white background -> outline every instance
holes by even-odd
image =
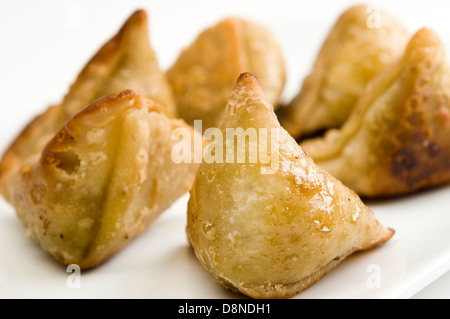
[[[181,49],[188,45],[200,31],[226,17],[239,16],[260,22],[273,31],[283,48],[287,69],[287,85],[283,96],[286,102],[297,92],[304,77],[308,73],[323,40],[341,12],[356,2],[348,0],[332,1],[254,0],[202,1],[149,0],[145,1],[115,1],[20,0],[0,2],[0,150],[4,149],[28,121],[51,104],[59,102],[82,67],[104,42],[115,34],[127,17],[138,8],[145,8],[150,18],[151,42],[164,71],[173,63]],[[82,289],[70,289],[66,287],[67,272],[27,239],[11,208],[3,201],[0,206],[0,298],[43,297],[55,298],[140,297],[167,298],[239,297],[225,291],[210,280],[198,264],[188,246],[184,234],[186,197],[184,197],[156,222],[146,234],[139,238],[111,261],[96,270],[83,274]],[[369,203],[383,222],[397,230],[396,236],[386,247],[352,257],[314,286],[298,296],[307,298],[334,297],[364,298],[391,297],[450,298],[450,274],[445,275],[426,288],[421,290],[450,268],[450,251],[447,247],[450,242],[450,189],[446,187],[401,199]],[[448,51],[450,51],[450,1],[373,1],[367,3],[378,4],[398,18],[412,33],[424,26],[434,28],[440,35]],[[381,264],[384,276],[382,288],[369,290],[360,285],[367,278],[366,263]]]

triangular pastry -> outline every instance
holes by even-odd
[[[119,93],[124,90],[131,89],[163,106],[164,113],[170,117],[175,117],[176,113],[173,93],[164,73],[159,69],[155,54],[150,46],[148,35],[147,15],[142,9],[133,13],[117,34],[113,38],[103,45],[82,70],[61,103],[51,107],[31,121],[10,146],[6,151],[0,164],[0,188],[3,195],[7,198],[7,177],[31,157],[38,156],[44,146],[49,140],[64,124],[69,119],[88,105],[102,97],[114,93]]]
[[[10,201],[31,237],[59,261],[65,264],[77,264],[83,269],[97,266],[119,251],[148,227],[157,216],[191,188],[199,165],[192,161],[177,163],[172,159],[172,149],[176,143],[187,143],[193,154],[201,150],[202,137],[183,121],[169,118],[164,114],[161,107],[150,100],[128,90],[118,94],[113,94],[99,100],[75,115],[49,142],[40,154],[23,165],[11,178],[8,189]],[[172,132],[178,128],[188,130],[196,141],[193,145],[191,140],[176,142],[172,140]]]
[[[328,131],[324,137],[304,141],[301,145],[316,163],[361,195],[365,197],[379,197],[405,194],[424,188],[436,186],[450,181],[450,73],[443,46],[437,34],[430,29],[423,28],[412,37],[402,57],[392,66],[382,72],[368,84],[351,115],[341,129]]]
[[[172,67],[168,70],[167,75],[175,94],[178,113],[187,123],[193,125],[194,120],[202,120],[202,128],[216,127],[226,104],[229,95],[237,77],[244,72],[252,72],[258,77],[266,93],[268,99],[273,105],[277,106],[285,84],[285,71],[284,60],[280,46],[272,33],[264,27],[252,21],[235,18],[230,18],[221,21],[217,24],[203,31],[190,46],[182,51]]]
[[[219,128],[204,154],[204,159],[190,193],[187,230],[188,237],[197,257],[201,263],[221,285],[254,298],[285,298],[293,296],[316,282],[326,273],[354,251],[370,248],[391,238],[393,230],[385,228],[375,217],[373,213],[354,192],[316,165],[285,130],[281,128],[272,107],[264,98],[262,89],[253,74],[241,74],[231,95]],[[229,135],[231,131],[249,134],[245,140]],[[244,150],[237,145],[244,141],[246,146],[245,160],[237,160]],[[252,150],[260,152],[256,162],[253,158]],[[220,160],[217,154],[223,154],[224,160]],[[258,132],[259,136],[253,136],[252,130]]]
[[[360,5],[350,8],[342,14],[330,32],[322,46],[310,74],[305,78],[299,93],[287,106],[279,109],[279,117],[281,125],[295,138],[313,134],[326,129],[339,127],[348,117],[359,95],[369,81],[385,67],[402,53],[410,35],[393,17],[378,7],[374,13],[367,12],[368,6]],[[371,25],[371,13],[379,20],[380,25]]]
[[[66,114],[66,118],[70,118],[86,106],[103,97],[112,93],[119,93],[128,89],[133,90],[143,96],[151,99],[163,107],[165,114],[170,117],[176,117],[176,107],[172,90],[164,72],[160,70],[155,53],[150,45],[147,14],[144,10],[138,10],[131,15],[116,35],[103,45],[82,70],[66,95],[62,103]]]

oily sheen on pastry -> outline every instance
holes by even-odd
[[[215,138],[208,146],[193,187],[188,205],[187,235],[196,255],[203,266],[220,285],[254,298],[288,298],[300,292],[316,282],[331,269],[355,251],[369,248],[389,240],[393,234],[393,230],[384,227],[355,193],[315,164],[288,133],[281,128],[271,105],[265,98],[260,85],[252,74],[246,73],[240,76],[228,102],[219,128],[224,138]],[[238,156],[243,151],[238,149],[239,139],[226,135],[231,129],[247,131],[245,161],[214,161],[208,160],[208,154],[217,154],[222,146],[222,153]],[[269,150],[269,161],[259,154],[257,161],[251,161],[256,144],[259,150]],[[270,130],[270,137],[251,139],[251,130],[259,131]],[[269,145],[264,147],[265,140]]]
[[[160,71],[155,55],[149,43],[147,17],[145,11],[139,10],[132,14],[120,30],[113,38],[103,45],[82,70],[61,103],[51,107],[31,121],[7,149],[0,163],[0,189],[3,196],[8,199],[7,187],[9,176],[29,159],[39,155],[45,145],[64,124],[69,119],[88,105],[107,95],[130,89],[134,90],[140,94],[151,99],[163,107],[164,113],[170,117],[174,117],[176,113],[173,94],[164,73]]]
[[[358,101],[356,106],[349,118],[340,130],[331,130],[322,138],[307,140],[301,144],[307,153],[323,168],[364,197],[380,197],[405,194],[421,189],[435,186],[450,182],[450,73],[443,46],[437,34],[431,29],[423,28],[412,37],[402,57],[392,66],[386,69],[370,82]]]
[[[366,5],[359,5],[350,8],[342,14],[330,32],[322,46],[310,74],[306,77],[298,94],[287,107],[281,108],[279,114],[280,122],[285,129],[295,138],[316,133],[321,130],[339,127],[348,117],[359,95],[367,83],[371,79],[402,53],[410,35],[397,20],[381,9],[373,13],[381,25],[372,24],[371,17]]]
[[[277,106],[285,83],[285,72],[284,61],[280,47],[274,36],[263,26],[251,21],[235,18],[228,18],[203,31],[191,45],[182,51],[173,66],[168,70],[167,75],[173,89],[176,99],[178,114],[189,124],[193,125],[194,120],[202,120],[203,129],[217,126],[236,78],[243,72],[252,72],[258,77],[270,103]]]
[[[10,201],[29,234],[42,248],[63,264],[76,264],[84,269],[96,266],[114,255],[145,230],[159,214],[190,189],[199,165],[195,163],[175,163],[170,156],[175,142],[171,140],[172,131],[177,128],[189,129],[193,136],[201,142],[201,136],[181,120],[169,119],[158,104],[129,90],[118,94],[113,94],[103,98],[79,112],[60,129],[45,146],[40,155],[23,164],[12,177],[8,188]],[[182,143],[193,143],[189,139]]]

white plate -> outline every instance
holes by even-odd
[[[217,285],[197,261],[186,239],[185,233],[187,193],[158,219],[149,230],[116,256],[99,268],[80,273],[80,287],[72,280],[74,272],[68,273],[66,268],[55,261],[35,244],[26,238],[24,230],[15,217],[13,211],[3,203],[0,212],[0,233],[3,239],[0,254],[0,298],[188,298],[241,298],[242,296],[231,293]],[[450,268],[450,213],[450,186],[412,196],[380,203],[368,203],[382,223],[396,230],[395,236],[386,245],[350,256],[313,286],[296,296],[296,298],[409,298]]]
[[[168,67],[181,49],[192,40],[200,30],[226,16],[235,15],[251,18],[268,26],[279,39],[285,53],[289,75],[284,97],[289,100],[298,89],[301,81],[307,73],[323,39],[339,14],[354,1],[296,1],[278,0],[275,7],[272,1],[227,1],[227,6],[208,1],[122,1],[104,10],[112,1],[88,1],[66,2],[54,0],[46,2],[46,7],[34,1],[1,2],[0,7],[0,36],[6,44],[0,51],[0,84],[2,91],[0,98],[0,145],[3,150],[26,122],[52,102],[59,101],[82,66],[104,41],[116,31],[129,14],[137,8],[146,8],[150,15],[152,42],[163,68]],[[8,204],[0,199],[0,298],[239,298],[243,296],[228,292],[213,282],[197,261],[187,242],[185,231],[187,194],[181,198],[152,225],[149,230],[109,261],[96,269],[81,272],[79,286],[65,267],[56,262],[25,236],[25,232]],[[444,187],[404,197],[368,203],[382,223],[396,230],[395,236],[388,243],[373,250],[354,254],[314,285],[297,296],[297,298],[409,298],[450,268],[450,187]],[[385,1],[376,1],[400,19],[413,32],[424,25],[433,26],[444,39],[450,39],[447,23],[448,8],[445,2],[427,1],[427,15],[423,14],[422,2],[411,2],[407,5]]]

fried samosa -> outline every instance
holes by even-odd
[[[104,45],[100,49],[82,70],[62,102],[67,120],[88,105],[101,98],[112,93],[119,93],[128,89],[133,90],[143,96],[151,99],[163,107],[164,113],[170,117],[176,117],[175,99],[172,90],[164,72],[160,70],[156,56],[149,42],[148,20],[145,10],[138,10],[128,19],[118,33]]]
[[[11,202],[31,237],[56,259],[65,264],[77,264],[83,269],[97,266],[115,254],[146,229],[159,214],[190,189],[199,165],[194,162],[177,164],[172,159],[172,148],[175,143],[170,137],[174,129],[181,128],[189,130],[197,141],[186,140],[176,143],[189,143],[189,150],[202,145],[201,136],[183,121],[169,118],[162,113],[162,107],[130,90],[118,94],[113,94],[99,100],[75,115],[47,144],[40,155],[22,166],[12,178],[9,187]]]
[[[254,298],[287,298],[293,296],[313,284],[354,251],[371,248],[390,239],[394,231],[383,226],[355,193],[315,164],[288,133],[281,128],[272,107],[264,97],[262,89],[253,74],[241,74],[231,95],[220,125],[220,131],[206,149],[202,163],[190,194],[188,213],[187,234],[196,256],[204,267],[220,285]],[[239,159],[239,154],[247,154],[244,160],[226,161],[218,159],[216,154],[232,154]],[[235,144],[236,134],[228,135],[231,130],[242,133]],[[252,150],[260,153],[257,162],[251,159],[254,154]],[[259,136],[253,136],[252,130],[259,132]],[[208,153],[217,160],[210,161]]]
[[[431,29],[423,28],[414,35],[408,44],[402,57],[391,67],[386,69],[370,82],[358,102],[350,117],[340,130],[331,130],[321,138],[306,140],[301,144],[304,149],[320,166],[354,190],[362,197],[382,197],[406,194],[422,189],[447,183],[450,179],[450,73],[443,46],[437,34]]]
[[[280,46],[272,33],[263,26],[251,21],[235,18],[228,18],[203,31],[191,45],[182,51],[172,67],[166,73],[175,95],[178,113],[188,124],[193,125],[194,120],[202,120],[202,128],[216,127],[226,104],[237,77],[244,72],[251,72],[257,75],[266,93],[268,101],[277,107],[285,82],[285,69],[284,60]]]
[[[149,42],[146,11],[140,10],[134,13],[126,22],[117,34],[102,47],[82,70],[61,103],[51,107],[31,121],[13,142],[5,152],[0,163],[0,189],[3,196],[8,200],[8,179],[25,161],[39,155],[44,146],[63,125],[69,119],[88,105],[103,97],[112,93],[119,93],[127,89],[131,89],[163,106],[164,113],[170,117],[176,117],[176,111],[173,93],[164,73],[158,67],[158,62]]]
[[[370,80],[396,58],[402,54],[410,35],[402,25],[386,12],[381,10],[372,14],[379,14],[380,26],[370,26],[369,21],[370,15],[367,11],[368,6],[360,5],[352,7],[342,14],[332,29],[322,46],[310,74],[306,77],[298,94],[286,107],[280,108],[278,115],[282,126],[296,139],[306,135],[311,135],[326,129],[340,127],[348,117],[359,95]]]

